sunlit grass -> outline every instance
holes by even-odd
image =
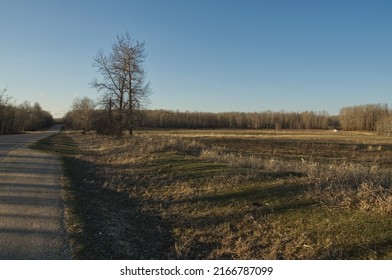
[[[93,205],[85,219],[94,217],[97,224],[108,225],[115,234],[116,240],[128,249],[122,250],[121,256],[133,258],[212,259],[390,259],[392,255],[392,216],[392,195],[390,189],[391,178],[389,159],[374,161],[378,157],[387,156],[392,144],[388,138],[365,133],[346,133],[336,136],[330,132],[311,132],[185,131],[148,131],[120,139],[92,135],[70,134],[78,149],[78,173],[70,174],[71,180],[90,170],[88,181],[100,179],[98,184],[81,184],[99,195],[90,195]],[[108,211],[112,199],[130,214],[120,221],[116,217],[119,207]],[[90,243],[90,257],[101,258],[117,255],[92,250]],[[139,247],[149,244],[143,252],[136,252],[130,240],[134,240]],[[130,199],[119,203],[114,194]],[[382,149],[367,149],[369,145],[381,145]],[[133,223],[134,219],[143,220],[143,224]],[[89,204],[86,200],[77,203]],[[338,155],[348,149],[345,155]]]

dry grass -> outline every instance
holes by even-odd
[[[315,163],[306,166],[307,174],[311,186],[308,192],[309,196],[319,199],[321,203],[326,203],[331,206],[350,207],[357,207],[361,209],[375,211],[383,213],[392,213],[392,174],[387,169],[382,169],[376,165],[372,165],[348,163],[340,163],[323,165]]]
[[[348,134],[336,136],[324,132],[305,135],[298,133],[251,133],[242,137],[239,132],[178,131],[170,132],[141,132],[135,136],[118,139],[93,135],[71,134],[81,151],[83,160],[99,167],[99,173],[102,178],[101,188],[127,195],[140,213],[161,222],[153,224],[159,235],[170,236],[170,242],[163,257],[177,259],[351,259],[392,258],[391,212],[392,206],[391,184],[392,179],[388,165],[375,163],[374,156],[389,149],[387,138],[381,138],[383,148],[367,149],[368,146],[381,147],[376,140],[360,142],[360,137],[368,137],[372,135],[354,134],[352,143]],[[361,162],[342,160],[325,156],[324,151],[309,150],[319,145],[340,148],[359,146],[349,151],[369,160]],[[291,153],[289,159],[284,152],[284,144]],[[154,257],[153,253],[143,252],[145,258]],[[293,142],[290,136],[304,142]],[[139,238],[134,229],[132,235]]]
[[[242,167],[263,172],[267,171],[274,172],[290,172],[302,174],[307,178],[310,187],[307,196],[317,197],[321,203],[328,203],[331,205],[358,207],[369,210],[390,213],[392,210],[392,175],[389,170],[380,168],[379,166],[373,163],[359,164],[350,162],[320,163],[313,161],[307,161],[302,158],[300,161],[284,161],[274,158],[266,159],[251,155],[243,155],[236,153],[227,153],[223,147],[216,146],[209,149],[202,149],[200,156],[201,159],[214,162],[223,162],[236,167]]]

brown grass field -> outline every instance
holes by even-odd
[[[313,131],[197,130],[176,130],[172,131],[142,131],[131,137],[125,136],[121,139],[74,132],[65,132],[36,144],[38,148],[58,153],[63,157],[66,175],[64,195],[67,209],[68,232],[75,258],[80,259],[392,259],[392,174],[392,138],[369,133],[351,132]]]

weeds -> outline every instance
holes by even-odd
[[[388,213],[392,211],[392,174],[386,170],[381,169],[377,164],[360,164],[345,162],[327,164],[303,160],[295,162],[291,161],[284,161],[272,158],[268,159],[264,159],[252,155],[246,156],[225,152],[224,148],[220,147],[214,147],[211,149],[203,149],[200,155],[200,159],[216,162],[223,162],[236,167],[242,167],[249,168],[263,172],[267,171],[278,172],[289,172],[303,174],[308,181],[309,186],[308,196],[317,197],[323,203],[328,203],[335,206],[354,206],[368,210],[386,212]]]
[[[380,169],[377,165],[366,165],[349,163],[343,162],[344,163],[326,164],[320,164],[314,163],[303,166],[304,172],[306,172],[310,187],[307,195],[317,199],[322,203],[326,203],[331,206],[350,207],[357,207],[365,210],[378,211],[384,213],[390,213],[392,209],[392,194],[391,190],[392,176],[387,170]]]
[[[298,157],[287,160],[275,149],[266,154],[249,153],[239,150],[235,151],[222,145],[185,135],[165,133],[140,133],[135,136],[117,139],[89,134],[73,134],[73,139],[84,153],[83,160],[100,165],[101,187],[127,196],[135,203],[134,208],[141,216],[156,217],[158,231],[164,236],[171,236],[172,244],[165,253],[167,258],[182,259],[290,259],[386,258],[392,257],[392,245],[379,240],[392,240],[390,229],[392,221],[387,214],[392,211],[391,177],[388,170],[371,161],[362,163],[341,161],[331,162],[318,161],[312,157]],[[363,149],[354,151],[359,153],[382,152]],[[366,238],[362,236],[362,228],[368,229]],[[311,145],[296,145],[297,149],[307,148]],[[377,226],[369,226],[375,218],[378,222]]]

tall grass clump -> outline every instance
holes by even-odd
[[[318,199],[322,203],[333,206],[348,207],[358,207],[365,210],[372,210],[384,212],[392,212],[392,192],[391,188],[392,182],[392,175],[387,171],[374,164],[370,165],[342,162],[329,164],[311,163],[302,166],[303,171],[307,174],[307,178],[309,181],[309,190],[308,195]]]
[[[288,162],[283,161],[272,157],[267,159],[254,155],[244,155],[240,153],[231,153],[226,151],[224,147],[218,146],[214,146],[207,148],[203,149],[200,154],[200,159],[212,162],[220,162],[228,164],[230,166],[235,167],[248,168],[254,171],[266,172],[264,171],[273,172],[281,172],[292,171],[296,168],[294,163]]]

